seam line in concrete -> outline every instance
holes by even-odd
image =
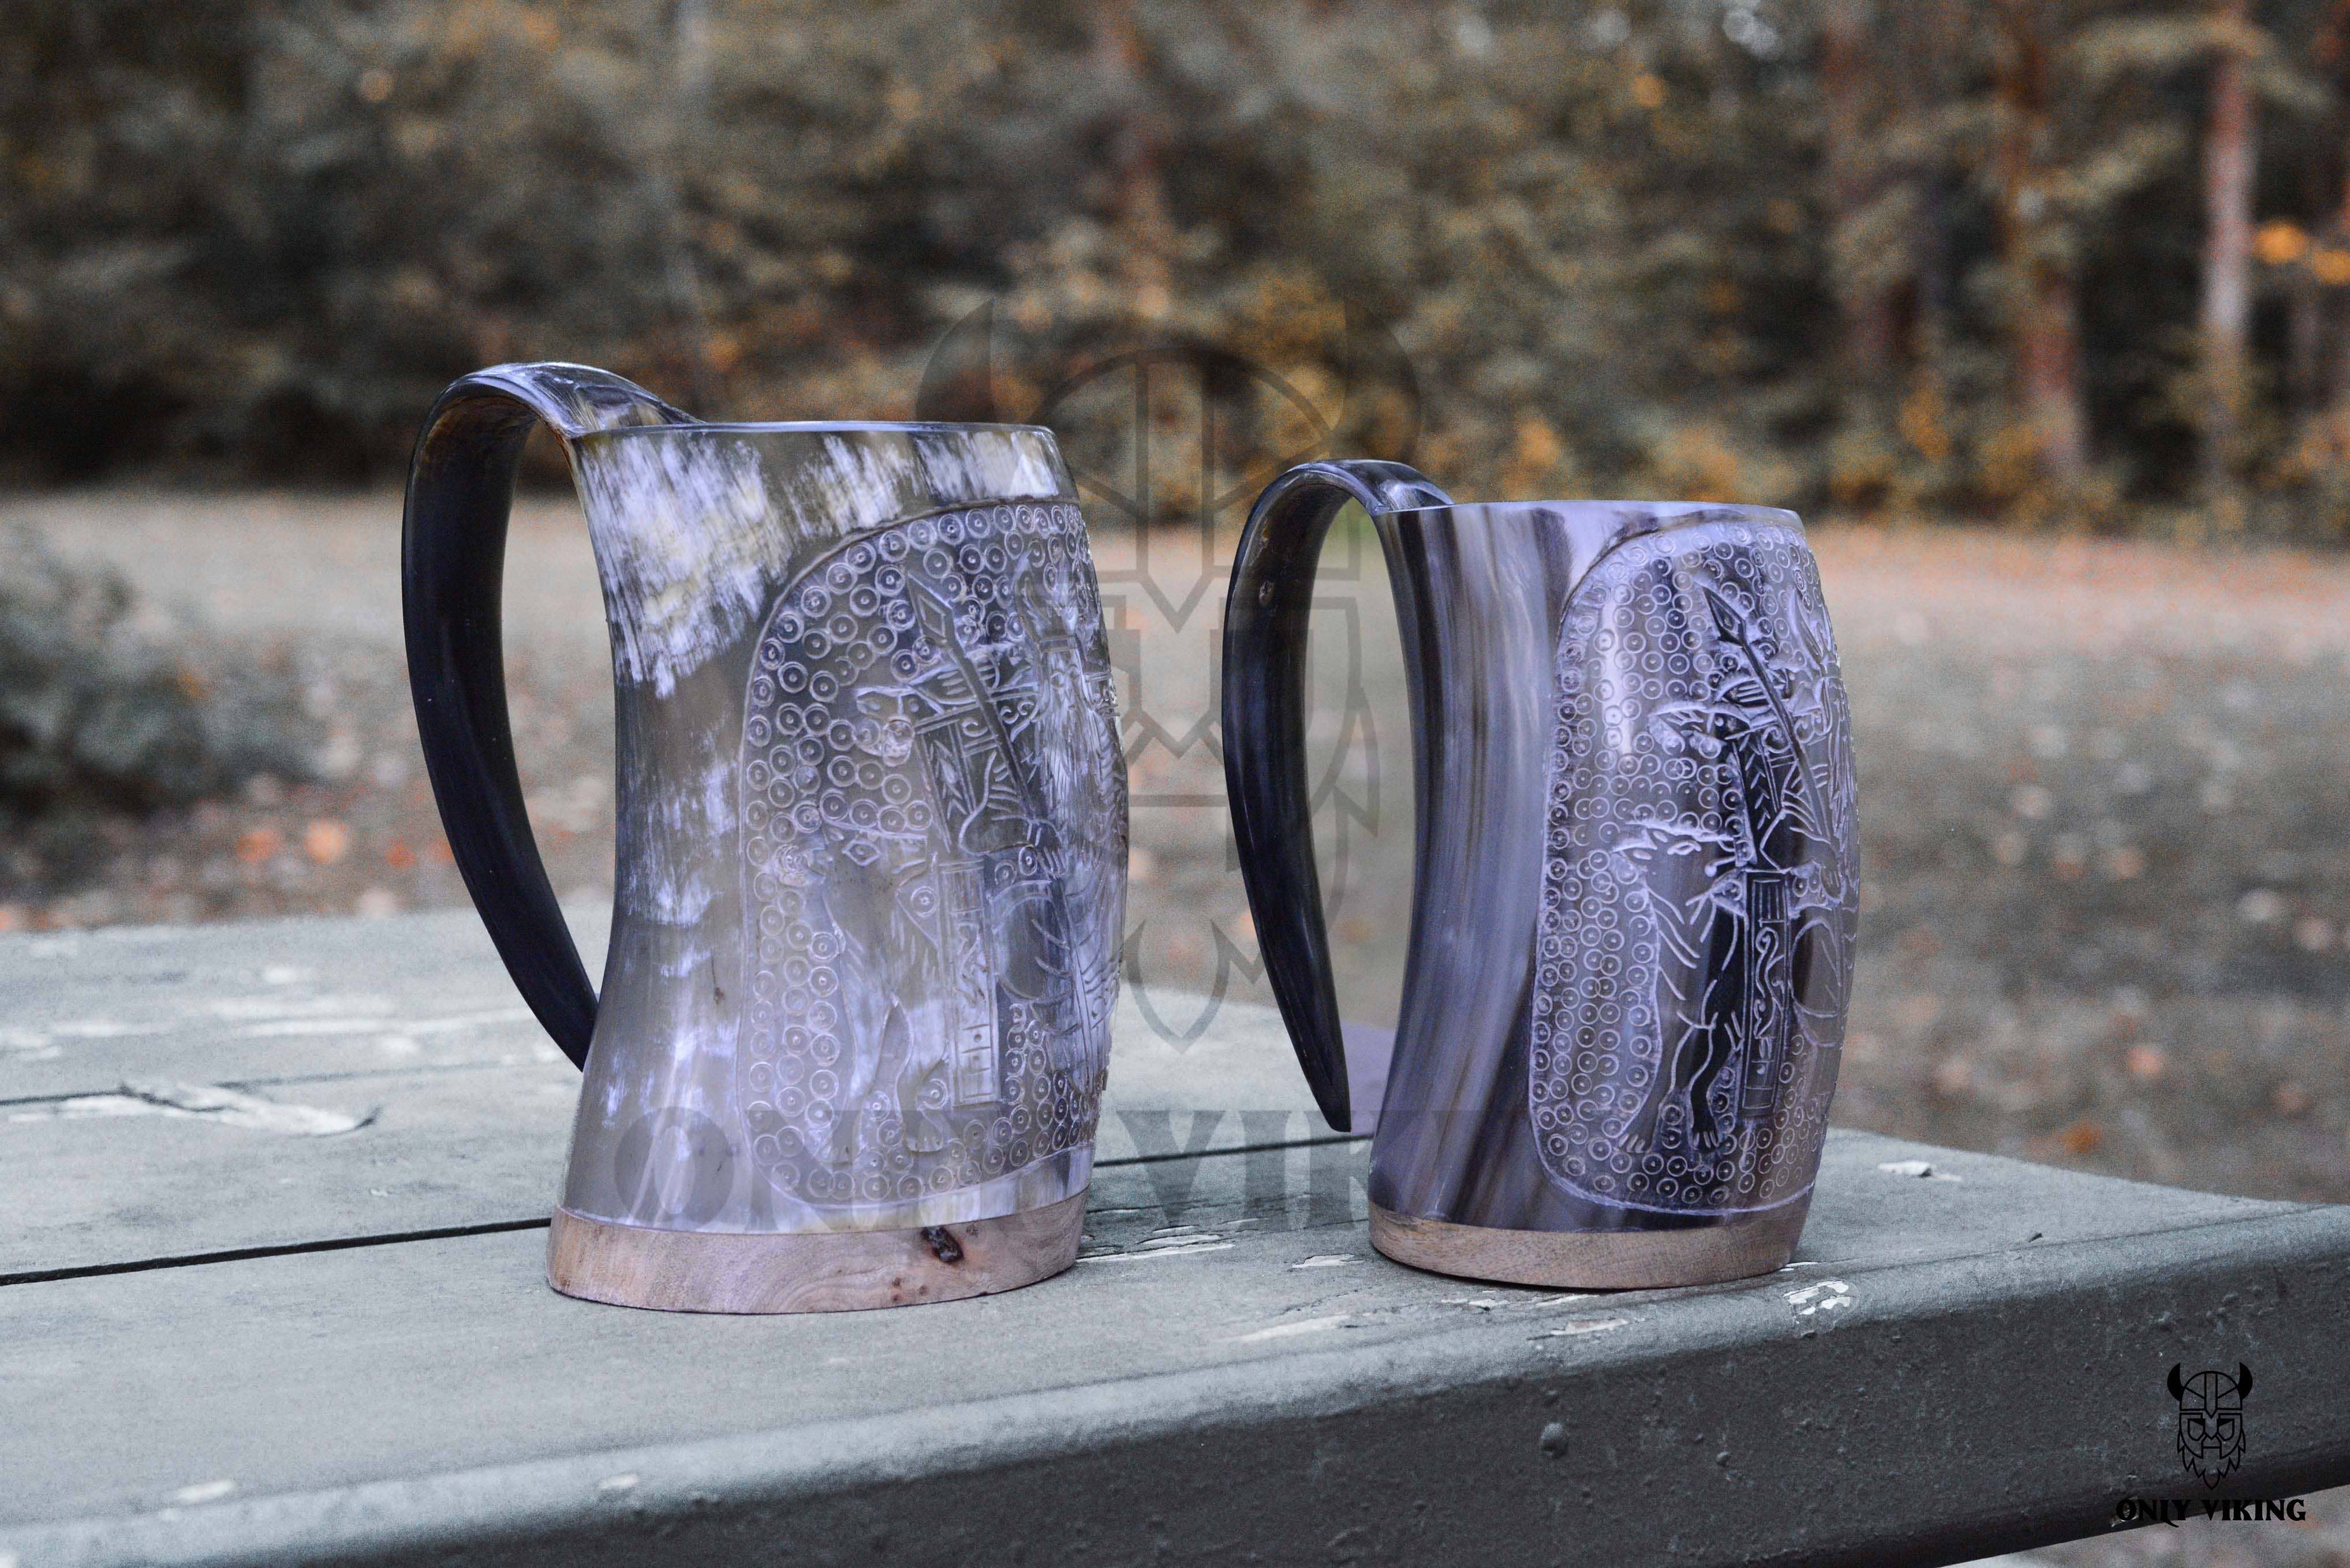
[[[511,1232],[549,1227],[549,1218],[487,1222],[479,1224],[262,1246],[0,1274],[0,1287],[168,1269]]]

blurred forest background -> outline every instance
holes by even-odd
[[[2342,0],[1656,0],[1424,4],[1167,0],[16,0],[0,32],[0,460],[27,483],[153,471],[216,480],[389,481],[436,389],[480,363],[555,355],[617,367],[701,410],[752,417],[904,413],[922,361],[948,326],[984,299],[1033,332],[1118,318],[1265,358],[1349,304],[1391,333],[1419,379],[1421,461],[1470,493],[1643,493],[2156,535],[2338,541],[2350,532],[2350,5]]]
[[[1268,1002],[1222,802],[1215,628],[1236,524],[1278,461],[1314,452],[1406,457],[1465,498],[1631,494],[1790,504],[1809,517],[1843,652],[1863,783],[1864,922],[1839,1123],[2130,1177],[2272,1198],[2350,1200],[2350,2],[2345,0],[11,0],[0,16],[0,930],[466,908],[419,757],[400,643],[397,489],[419,419],[448,380],[494,361],[557,357],[614,368],[704,417],[835,419],[1000,412],[1052,423],[1084,490],[1116,646],[1134,804],[1128,985],[1184,1029],[1210,993]],[[1336,965],[1348,1017],[1392,1020],[1412,882],[1405,684],[1376,548],[1342,528],[1317,586],[1315,749]],[[578,911],[612,891],[612,690],[595,573],[550,444],[509,541],[506,662],[526,804],[557,890]],[[2062,1563],[2350,1563],[2350,1491],[2305,1529],[2140,1532],[2052,1553]],[[0,1069],[81,1047],[0,1016]]]

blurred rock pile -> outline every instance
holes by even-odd
[[[77,830],[109,815],[147,813],[232,790],[258,774],[301,777],[316,742],[286,675],[217,654],[202,658],[172,635],[182,628],[136,617],[131,592],[120,576],[105,567],[69,566],[22,524],[0,524],[0,832],[70,853]]]

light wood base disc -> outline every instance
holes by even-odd
[[[1402,1215],[1371,1205],[1370,1239],[1378,1251],[1396,1262],[1438,1273],[1495,1282],[1569,1289],[1641,1289],[1722,1282],[1773,1272],[1790,1261],[1808,1210],[1808,1199],[1718,1226],[1669,1231],[1553,1232],[1471,1226]]]
[[[612,1224],[556,1209],[550,1229],[547,1277],[555,1291],[581,1299],[656,1310],[733,1314],[780,1314],[858,1310],[942,1302],[1016,1289],[1059,1273],[1073,1264],[1081,1241],[1086,1193],[1081,1192],[1044,1208],[995,1218],[917,1230],[770,1234],[693,1232]]]

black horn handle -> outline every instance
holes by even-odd
[[[1408,466],[1380,461],[1305,463],[1283,473],[1260,495],[1244,527],[1231,582],[1223,630],[1222,711],[1225,772],[1239,860],[1268,977],[1295,1051],[1322,1114],[1335,1129],[1352,1130],[1351,1098],[1315,857],[1305,743],[1307,639],[1317,560],[1331,521],[1349,500],[1376,514],[1451,504],[1445,493]]]
[[[402,538],[403,619],[411,690],[426,765],[454,859],[492,940],[525,1002],[566,1055],[585,1067],[598,1000],[564,919],[532,835],[517,772],[505,694],[501,628],[502,571],[515,472],[531,427],[542,420],[565,440],[624,425],[691,423],[690,418],[621,378],[577,365],[500,366],[458,380],[442,396],[427,417],[411,464]]]

